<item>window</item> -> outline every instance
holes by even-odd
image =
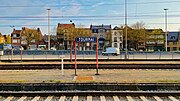
[[[139,42],[139,45],[144,45],[144,42]]]
[[[171,36],[171,39],[175,39],[175,36]]]
[[[17,43],[18,42],[17,39],[13,39],[12,43]]]
[[[103,38],[103,36],[104,35],[100,34],[100,38]]]
[[[123,41],[123,37],[120,37],[120,41]]]
[[[17,34],[17,37],[20,37],[20,34]]]
[[[114,42],[117,42],[117,37],[114,37]]]
[[[93,29],[93,33],[98,33],[98,30],[97,29]]]
[[[22,36],[22,40],[26,40],[26,36]]]
[[[13,34],[13,38],[17,37],[17,35],[15,34]]]
[[[105,31],[103,29],[99,29],[99,33],[103,33]]]
[[[35,39],[32,39],[31,41],[32,43],[35,42]]]
[[[163,38],[163,35],[158,35],[157,38]]]
[[[114,43],[114,47],[118,48],[117,47],[117,43]]]
[[[21,44],[27,44],[27,41],[21,41]]]
[[[157,40],[157,44],[164,44],[164,40]]]
[[[117,36],[117,32],[114,32],[114,36]]]
[[[177,42],[173,42],[173,45],[177,45]]]
[[[173,47],[173,51],[177,51],[177,47]]]

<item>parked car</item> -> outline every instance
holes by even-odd
[[[50,50],[56,50],[56,48],[55,47],[51,47]]]
[[[110,55],[108,54],[116,55],[116,56],[120,54],[120,52],[119,48],[110,47],[106,48],[106,49],[103,53],[102,51],[102,55]]]
[[[3,50],[11,50],[12,49],[12,45],[10,44],[4,44],[3,46]]]
[[[22,46],[14,45],[11,47],[15,50],[24,50],[24,48]]]

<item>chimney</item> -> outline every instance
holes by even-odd
[[[60,23],[58,23],[58,27],[60,27]]]
[[[73,23],[72,24],[75,28],[75,24]]]
[[[22,30],[25,30],[25,27],[22,27]]]
[[[37,31],[40,32],[40,28],[37,28]]]
[[[90,26],[90,30],[92,27],[92,23]]]

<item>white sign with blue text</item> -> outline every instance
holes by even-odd
[[[76,37],[76,42],[96,42],[96,37],[78,37],[77,39]]]

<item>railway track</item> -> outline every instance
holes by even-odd
[[[146,61],[140,62],[134,61],[130,62],[126,62],[120,61],[110,62],[106,61],[108,62],[99,62],[99,69],[180,69],[180,62],[168,61],[164,61],[157,62],[151,61],[153,62]],[[20,70],[37,69],[61,69],[61,62],[15,62],[11,63],[1,63],[0,66],[0,70]],[[77,69],[96,69],[96,62],[88,61],[90,62],[84,61],[78,61],[77,64]],[[64,62],[64,69],[74,69],[74,62]]]
[[[72,91],[60,92],[51,92],[45,91],[47,92],[0,92],[0,101],[179,101],[180,99],[180,93],[178,92],[149,92],[140,91],[138,92],[132,92],[127,91],[123,92],[104,92],[106,91],[100,92],[102,91],[96,92],[92,92],[85,91],[87,92],[76,91],[70,92]]]

